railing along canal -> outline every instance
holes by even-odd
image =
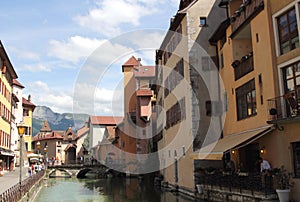
[[[19,183],[18,183],[4,192],[0,195],[0,202],[15,202],[20,201],[23,196],[30,190],[32,186],[40,180],[45,174],[45,170],[41,171],[40,171],[33,175],[29,177],[22,181],[21,186],[21,188]]]

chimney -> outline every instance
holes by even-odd
[[[136,59],[138,60],[138,67],[140,67],[141,63],[141,58]]]
[[[31,95],[29,93],[28,98],[29,103],[31,100]]]

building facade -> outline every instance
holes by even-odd
[[[124,75],[124,119],[122,123],[117,126],[117,134],[120,139],[122,154],[126,164],[126,172],[136,174],[143,174],[156,171],[154,170],[155,163],[153,164],[155,157],[151,155],[153,147],[152,137],[153,131],[152,132],[154,120],[152,116],[153,110],[156,100],[153,89],[156,77],[156,71],[155,66],[145,66],[141,64],[141,58],[136,59],[133,55],[122,66],[122,71]]]
[[[203,163],[211,161],[220,162],[214,168],[223,169],[227,161],[233,161],[235,169],[239,175],[246,174],[244,185],[248,184],[253,186],[240,187],[241,190],[258,190],[257,194],[250,197],[264,199],[266,192],[259,194],[261,184],[260,177],[255,183],[255,176],[260,174],[260,165],[257,160],[261,157],[268,160],[272,168],[279,168],[283,165],[292,175],[292,181],[296,184],[291,189],[291,200],[299,200],[299,193],[295,190],[299,189],[298,171],[299,153],[298,147],[299,139],[295,132],[299,131],[298,114],[297,68],[299,62],[299,1],[279,1],[255,0],[249,1],[233,0],[231,1],[221,1],[220,6],[228,9],[228,15],[211,37],[209,41],[217,47],[218,61],[217,65],[226,90],[226,117],[221,139],[209,145],[204,146],[192,154],[193,158]],[[239,194],[241,198],[247,199],[247,191],[238,194],[231,192],[224,194],[229,198]],[[271,181],[270,188],[274,191],[267,194],[269,198],[276,198],[275,189],[275,183]],[[199,178],[199,183],[203,184],[207,177]],[[219,175],[219,180],[224,178]],[[232,185],[235,179],[232,177]],[[229,186],[224,183],[224,187]]]
[[[107,128],[112,129],[109,127],[116,127],[123,119],[123,117],[103,116],[90,116],[89,119],[88,123],[89,131],[89,151],[91,152],[91,156],[97,161],[101,163],[104,163],[106,159],[106,153],[101,151],[106,151],[101,147],[102,143],[103,145],[108,143],[109,142],[107,139],[109,136]],[[102,146],[105,147],[107,146]]]
[[[83,147],[84,139],[87,138],[89,130],[87,126],[82,127],[84,128],[79,129],[77,133],[73,130],[71,126],[64,131],[58,131],[52,130],[48,122],[49,121],[44,121],[39,133],[34,136],[33,141],[33,145],[34,153],[43,155],[44,159],[50,164],[57,165],[66,164],[70,164],[83,163],[84,151],[87,149]]]
[[[215,90],[214,86],[207,87],[204,85],[213,85],[217,87],[218,74],[210,66],[214,66],[213,62],[210,57],[216,58],[216,51],[208,42],[208,37],[212,29],[217,26],[221,17],[226,15],[225,10],[216,6],[215,1],[180,1],[179,10],[171,22],[168,32],[156,56],[156,62],[158,70],[157,81],[160,85],[157,89],[157,106],[162,109],[157,111],[157,132],[159,137],[158,144],[158,151],[161,151],[159,156],[161,172],[169,186],[177,188],[182,191],[187,191],[193,194],[195,187],[194,176],[190,174],[194,172],[194,160],[189,157],[193,152],[204,144],[208,132],[211,116],[207,116],[206,111],[208,103],[215,103],[216,96],[209,98],[209,89]],[[201,40],[207,43],[199,43],[199,35],[203,31]],[[217,75],[214,80],[212,74]],[[220,126],[214,126],[219,128],[220,132]]]
[[[27,99],[23,97],[22,98],[23,117],[23,124],[25,127],[25,134],[23,135],[23,139],[25,144],[25,148],[27,152],[31,152],[32,150],[32,129],[32,122],[33,112],[35,108],[35,106],[31,101],[31,96],[29,95]]]
[[[13,67],[7,54],[1,41],[0,42],[0,66],[1,70],[0,81],[0,108],[1,112],[0,123],[0,168],[1,174],[3,170],[9,170],[11,165],[13,165],[14,158],[14,154],[11,149],[11,138],[12,130],[11,132],[12,111],[13,101],[12,97],[13,91],[12,89],[13,85],[13,79],[17,79],[17,75]]]

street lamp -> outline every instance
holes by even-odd
[[[18,124],[20,125],[17,125],[18,132],[20,139],[20,153],[19,157],[20,167],[19,180],[20,196],[20,200],[22,196],[22,186],[21,188],[22,182],[22,146],[23,142],[22,144],[23,135],[25,132],[25,126],[22,124]]]
[[[47,170],[47,165],[48,163],[47,158],[48,146],[47,144],[44,148],[45,158],[45,166]]]
[[[39,154],[39,152],[41,145],[40,141],[39,140],[36,144],[37,153]]]

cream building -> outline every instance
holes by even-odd
[[[169,186],[176,188],[183,192],[187,191],[192,194],[195,189],[194,174],[194,160],[189,156],[206,141],[212,142],[214,139],[208,140],[204,137],[207,135],[207,126],[211,117],[207,117],[206,113],[202,118],[201,114],[206,109],[207,101],[215,103],[215,99],[219,96],[208,98],[208,92],[204,90],[205,85],[201,77],[212,76],[209,65],[214,66],[210,57],[216,57],[216,50],[212,47],[201,47],[197,40],[200,33],[213,28],[218,25],[220,17],[225,16],[225,10],[218,7],[215,1],[180,1],[179,10],[171,22],[169,30],[159,50],[157,51],[156,60],[158,71],[158,82],[162,86],[158,88],[157,99],[157,106],[162,110],[158,110],[157,127],[158,134],[161,139],[158,142],[158,147],[160,162],[161,173],[164,177],[164,181],[168,182]],[[209,77],[207,85],[216,85],[218,77],[214,80]],[[204,40],[208,41],[209,33],[204,35]],[[208,17],[213,14],[215,19]]]

